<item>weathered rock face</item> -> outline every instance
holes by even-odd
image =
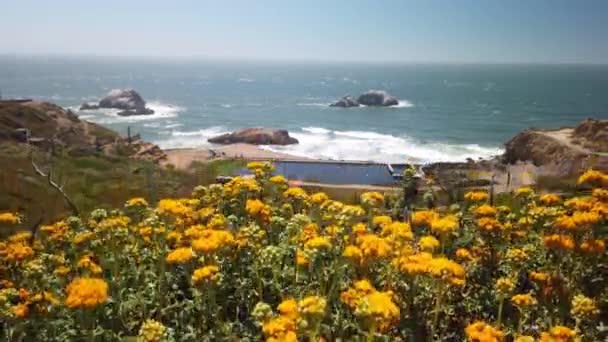
[[[153,110],[146,107],[146,103],[138,92],[132,89],[113,89],[100,101],[98,105],[87,103],[81,105],[80,110],[88,110],[102,108],[113,108],[123,110],[117,114],[123,116],[138,115],[143,115],[154,114]]]
[[[608,120],[587,120],[574,128],[564,128],[557,130],[544,130],[528,129],[518,134],[505,144],[505,152],[503,156],[503,161],[511,164],[520,161],[531,161],[537,166],[543,167],[543,172],[548,174],[569,175],[578,173],[588,168],[606,169],[608,165]]]
[[[356,107],[360,106],[357,100],[351,96],[347,95],[335,103],[334,103],[329,106],[334,107],[340,107],[345,108]]]
[[[599,152],[608,152],[608,120],[603,120],[587,119],[576,127],[573,132],[573,141],[594,151]]]
[[[30,143],[44,150],[61,149],[74,156],[100,154],[111,156],[123,156],[157,162],[166,158],[166,154],[156,145],[142,141],[137,135],[131,139],[121,137],[118,133],[96,124],[80,119],[72,112],[50,103],[32,101],[23,103],[0,103],[0,143],[4,141],[12,141],[20,143]]]
[[[385,91],[381,90],[370,90],[363,94],[358,97],[358,103],[363,105],[370,106],[389,106],[398,105],[398,100],[394,97],[390,95]]]
[[[286,130],[273,130],[261,128],[249,128],[226,134],[216,137],[208,139],[208,142],[219,144],[227,144],[244,143],[258,145],[283,145],[298,144],[298,140],[290,136]]]

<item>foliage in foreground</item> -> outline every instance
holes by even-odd
[[[256,179],[236,178],[227,184],[196,187],[190,199],[163,199],[153,208],[140,198],[129,199],[122,211],[95,210],[85,222],[75,216],[40,229],[36,237],[21,232],[0,243],[0,316],[3,338],[9,341],[117,340],[137,336],[138,341],[264,340],[273,341],[361,340],[408,341],[508,341],[600,341],[607,338],[601,320],[607,315],[608,281],[606,247],[608,212],[608,175],[590,170],[579,178],[583,195],[569,199],[553,194],[537,195],[527,187],[514,194],[513,208],[488,204],[488,194],[480,190],[466,194],[464,204],[444,209],[416,211],[406,222],[386,214],[393,212],[382,193],[363,193],[360,207],[331,200],[323,193],[308,194],[300,188],[289,188],[283,176],[271,176],[271,165],[250,162]],[[20,217],[10,213],[0,214],[1,223],[19,225]]]

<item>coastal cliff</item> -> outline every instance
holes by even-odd
[[[568,127],[555,130],[529,129],[517,134],[505,144],[505,152],[503,156],[503,163],[512,164],[521,161],[529,161],[538,167],[542,167],[545,173],[560,175],[569,175],[579,173],[586,168],[608,169],[608,120],[599,120],[587,119],[575,127]]]

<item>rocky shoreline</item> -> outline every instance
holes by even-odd
[[[32,101],[19,103],[5,101],[0,103],[1,107],[6,114],[0,118],[0,140],[28,141],[45,149],[60,146],[67,148],[71,154],[84,155],[99,153],[110,156],[124,153],[130,158],[149,160],[162,165],[171,165],[187,171],[193,161],[206,162],[221,159],[265,160],[311,160],[305,158],[269,151],[258,146],[266,145],[298,144],[297,139],[291,137],[287,131],[261,128],[249,128],[209,139],[213,143],[224,146],[212,149],[180,149],[164,151],[156,145],[144,141],[138,136],[124,137],[115,132],[96,124],[80,119],[72,112],[50,103]],[[518,185],[531,185],[538,176],[568,177],[589,168],[608,170],[608,120],[587,119],[575,127],[566,127],[555,130],[529,129],[521,132],[505,143],[505,153],[490,160],[482,160],[459,163],[435,163],[424,166],[423,170],[427,174],[444,179],[451,179],[458,184],[469,185],[493,183],[506,188]]]

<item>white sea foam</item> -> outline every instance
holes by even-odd
[[[265,149],[299,156],[313,158],[339,160],[349,160],[387,162],[415,162],[464,161],[468,158],[487,158],[503,153],[499,147],[486,147],[475,144],[451,144],[438,142],[424,143],[407,136],[396,136],[374,132],[362,131],[333,131],[319,127],[306,127],[299,131],[289,133],[299,140],[299,144],[284,146],[261,146]]]
[[[83,111],[79,111],[79,107],[74,106],[69,108],[75,111],[79,112],[81,118],[93,121],[94,122],[102,124],[127,123],[145,121],[153,121],[178,117],[179,112],[184,111],[184,108],[177,106],[157,101],[150,101],[145,106],[155,111],[153,114],[145,115],[123,116],[117,114],[122,110],[110,108],[104,108],[93,110]]]
[[[215,126],[195,131],[172,131],[170,137],[156,142],[161,148],[169,149],[172,148],[186,148],[209,147],[212,145],[206,139],[230,132],[221,126]]]
[[[321,107],[329,107],[331,103],[322,103],[315,102],[311,103],[296,103],[297,106],[304,106]]]
[[[399,100],[397,105],[391,106],[389,107],[398,108],[407,108],[415,106],[410,102],[406,100]]]
[[[329,102],[306,102],[302,103],[296,103],[297,106],[301,106],[320,107],[328,107],[332,104]],[[405,108],[414,107],[413,103],[410,102],[406,100],[399,100],[397,105],[389,106],[387,107],[392,108]],[[361,105],[362,108],[368,107],[370,106]],[[348,109],[352,109],[354,108],[350,108]]]

